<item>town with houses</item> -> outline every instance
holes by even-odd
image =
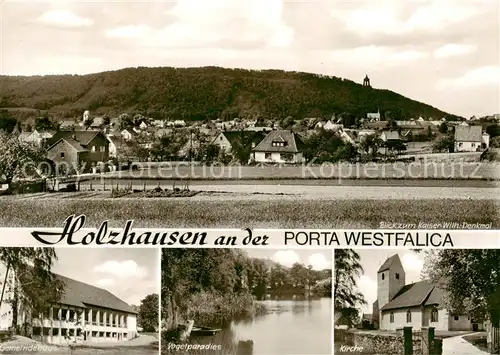
[[[124,113],[116,117],[94,115],[87,110],[80,117],[54,125],[47,117],[36,119],[45,123],[46,128],[24,132],[17,124],[12,133],[17,135],[20,141],[33,143],[46,150],[48,159],[55,163],[65,162],[78,166],[84,165],[95,170],[106,169],[110,162],[127,161],[185,161],[228,164],[234,162],[245,164],[257,163],[286,164],[295,164],[308,162],[323,154],[323,159],[319,162],[358,161],[361,157],[366,161],[376,161],[382,159],[397,159],[410,160],[438,153],[450,154],[455,153],[481,153],[487,151],[493,142],[488,132],[476,117],[462,121],[417,117],[402,121],[390,121],[383,118],[380,112],[368,113],[365,118],[358,119],[351,125],[344,124],[344,117],[333,114],[330,119],[310,118],[294,120],[289,117],[277,122],[272,120],[236,118],[225,122],[221,119],[202,121],[168,120],[158,120],[139,114],[132,115]],[[314,149],[318,141],[315,137],[320,137],[327,142],[335,141],[329,155]],[[334,154],[340,147],[351,147],[347,154]],[[489,119],[494,123],[499,121],[500,115],[493,115]]]

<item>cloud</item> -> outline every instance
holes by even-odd
[[[459,56],[474,53],[477,49],[477,45],[453,44],[446,44],[436,49],[433,53],[436,58],[446,58],[455,56]]]
[[[331,267],[331,257],[329,261],[325,256],[326,255],[319,253],[317,253],[310,256],[309,256],[308,260],[308,264],[312,266],[314,270],[322,270],[327,269]]]
[[[349,49],[338,50],[329,52],[329,59],[335,61],[344,63],[349,62],[353,64],[374,66],[375,65],[379,66],[381,65],[386,66],[405,65],[409,62],[415,61],[429,57],[427,52],[411,49],[384,47],[386,46],[375,46],[366,46]]]
[[[140,25],[132,25],[120,27],[115,28],[106,30],[105,33],[106,37],[113,38],[137,38],[141,37],[150,33],[152,29],[146,25],[142,24]]]
[[[289,267],[293,266],[294,263],[300,262],[300,259],[298,255],[295,251],[291,250],[286,250],[288,251],[279,251],[274,254],[272,258],[272,260],[284,266]]]
[[[367,303],[367,304],[363,306],[363,313],[372,313],[372,308],[373,302],[377,301],[377,281],[372,279],[368,276],[362,275],[358,280],[357,284],[359,291],[364,297]]]
[[[180,0],[164,14],[170,18],[174,18],[174,22],[162,28],[149,32],[144,26],[134,25],[108,30],[107,34],[116,37],[125,37],[123,33],[134,35],[128,38],[142,38],[141,44],[147,47],[180,48],[222,48],[236,44],[251,46],[258,44],[262,46],[282,48],[291,44],[294,38],[294,30],[283,21],[283,0],[261,0],[245,1],[223,0]]]
[[[461,76],[442,79],[438,81],[438,85],[441,89],[454,88],[467,88],[479,86],[500,85],[500,65],[498,66],[485,66],[477,68],[472,69],[466,72]]]
[[[418,257],[418,255],[414,253],[410,253],[403,255],[402,260],[403,268],[407,271],[414,271],[418,273],[420,273],[422,269],[424,264],[424,260]]]
[[[358,6],[354,9],[332,10],[332,16],[343,23],[351,31],[367,37],[373,37],[381,34],[388,35],[402,36],[418,32],[427,32],[436,33],[456,24],[462,23],[476,15],[481,14],[484,9],[477,5],[477,2],[462,2],[458,7],[450,0],[436,0],[428,2],[423,2],[423,5],[417,5],[418,3],[409,4],[406,2],[384,1],[370,1],[364,6]]]
[[[147,275],[147,270],[144,268],[139,266],[135,261],[131,260],[124,261],[107,261],[104,263],[96,266],[94,269],[97,272],[110,274],[116,277],[121,278],[130,278],[128,277],[142,278]]]
[[[115,281],[112,279],[107,278],[103,279],[99,279],[96,283],[97,286],[105,287],[106,286],[111,286],[115,284]]]
[[[83,18],[68,10],[51,10],[41,15],[38,19],[39,22],[49,25],[60,27],[70,28],[74,28],[92,26],[94,22],[91,18]]]

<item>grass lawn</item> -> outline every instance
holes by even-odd
[[[496,200],[435,199],[429,200],[308,200],[299,198],[292,200],[252,200],[248,201],[228,200],[200,200],[196,201],[168,199],[40,199],[31,201],[27,199],[0,199],[0,227],[61,227],[65,219],[72,214],[85,214],[87,218],[87,227],[97,227],[105,220],[109,220],[109,227],[122,227],[127,220],[134,219],[136,228],[165,228],[169,227],[184,228],[312,228],[379,228],[381,222],[404,223],[440,223],[445,222],[492,223],[492,228],[500,228],[500,202]]]
[[[488,351],[487,344],[487,336],[486,332],[482,332],[480,333],[462,337],[464,339],[479,349],[483,351]]]

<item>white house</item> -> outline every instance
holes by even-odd
[[[120,132],[120,133],[124,140],[131,140],[133,136],[132,132],[128,131],[130,130],[125,129]]]
[[[174,126],[179,127],[184,127],[186,126],[186,122],[183,120],[175,120],[174,122]]]
[[[386,142],[390,141],[394,141],[401,140],[401,139],[400,135],[398,131],[385,131],[381,133],[380,137],[382,141]]]
[[[489,145],[489,135],[482,132],[482,126],[471,126],[459,125],[455,127],[454,146],[454,152],[474,152],[483,150],[488,149]]]
[[[394,330],[407,326],[412,326],[415,330],[425,326],[433,327],[437,330],[453,331],[466,330],[484,330],[484,322],[475,322],[465,315],[449,313],[442,305],[444,291],[435,284],[427,280],[406,284],[405,271],[399,257],[396,253],[387,259],[381,266],[377,273],[377,300],[373,305],[373,312],[374,322],[378,324],[381,330]]]
[[[148,126],[145,121],[142,121],[139,126],[139,129],[144,130],[148,128]]]
[[[116,157],[118,156],[118,152],[121,148],[123,144],[125,139],[121,136],[112,135],[108,135],[106,136],[109,142],[109,156],[112,157]]]
[[[368,120],[379,121],[381,120],[381,116],[379,111],[376,112],[378,113],[367,113],[367,118]]]
[[[32,323],[32,339],[51,344],[66,344],[70,342],[80,343],[84,341],[98,342],[117,342],[126,341],[137,337],[137,314],[131,306],[107,290],[62,276],[55,274],[56,279],[63,283],[63,293],[61,298],[47,305],[47,310],[42,314],[27,317],[29,313],[22,303],[19,308],[17,324]],[[11,301],[14,296],[13,287],[15,276],[12,270],[8,272],[4,299],[0,308],[0,329],[8,329],[12,324],[13,318],[12,305]],[[7,270],[4,264],[0,266],[0,278],[4,281]]]
[[[298,135],[290,130],[273,130],[252,150],[252,159],[257,162],[282,163],[299,163],[303,162],[303,152],[302,152],[304,144]]]
[[[338,131],[338,130],[343,128],[343,125],[341,124],[336,124],[334,123],[330,120],[326,121],[328,122],[318,122],[315,127],[321,129],[333,131]]]
[[[18,139],[22,141],[32,143],[40,147],[44,145],[46,143],[53,137],[56,132],[57,131],[52,130],[44,131],[35,129],[34,131],[28,134],[26,134],[20,135]]]

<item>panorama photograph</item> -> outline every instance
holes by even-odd
[[[499,153],[500,141],[498,29],[499,7],[496,1],[296,1],[275,0],[71,1],[4,1],[0,4],[3,28],[0,91],[0,227],[59,226],[69,214],[85,214],[96,227],[105,219],[115,226],[135,218],[137,226],[288,228],[307,226],[311,228],[373,228],[430,223],[458,223],[466,228],[486,229],[499,227]]]
[[[189,249],[163,248],[162,253],[161,276],[162,280],[161,297],[161,355],[217,354],[226,355],[324,355],[331,354],[332,294],[332,251],[299,250],[217,249]]]
[[[0,252],[0,280],[1,284],[0,311],[0,353],[5,354],[15,354],[94,355],[157,355],[159,351],[159,328],[160,254],[158,249],[90,248],[21,248],[1,247]]]
[[[483,355],[500,353],[500,249],[434,249],[430,250],[376,249],[367,250],[343,249],[334,251],[334,344],[335,354],[394,354]]]

